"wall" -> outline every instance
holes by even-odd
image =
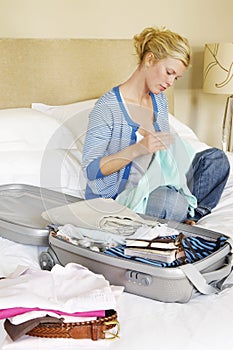
[[[232,16],[233,12],[233,0],[192,0],[168,0],[164,1],[152,0],[137,1],[129,0],[120,0],[116,1],[110,0],[0,0],[0,37],[41,38],[132,38],[135,33],[139,33],[144,27],[153,25],[164,26],[185,36],[189,39],[193,52],[192,67],[186,72],[185,77],[176,83],[175,96],[175,108],[177,117],[191,126],[201,139],[211,145],[221,146],[221,126],[226,96],[202,94],[202,87],[203,48],[206,42],[232,42],[233,26]]]

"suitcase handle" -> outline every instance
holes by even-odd
[[[217,293],[226,288],[227,287],[223,285],[224,280],[228,277],[232,270],[231,259],[231,255],[229,255],[225,258],[227,258],[226,264],[221,268],[217,270],[205,273],[202,274],[193,264],[187,264],[180,266],[180,268],[187,278],[200,293],[208,295],[209,294],[213,294]],[[215,287],[209,283],[213,281],[216,281]],[[217,286],[221,284],[221,288]],[[232,285],[227,285],[228,288]]]

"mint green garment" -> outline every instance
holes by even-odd
[[[159,186],[173,186],[186,197],[189,204],[189,212],[192,217],[194,214],[194,209],[197,205],[196,197],[192,195],[188,187],[187,188],[186,174],[192,162],[195,152],[187,141],[183,140],[176,134],[174,137],[174,142],[167,150],[157,151],[153,160],[146,172],[140,180],[137,186],[133,188],[129,188],[120,193],[116,199],[121,204],[126,206],[139,214],[144,214],[146,209],[149,194]]]

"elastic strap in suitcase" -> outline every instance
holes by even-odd
[[[212,286],[214,285],[209,284],[207,279],[208,273],[204,274],[207,276],[203,277],[205,276],[196,268],[194,264],[185,264],[180,266],[180,268],[188,279],[195,287],[199,292],[206,295],[210,294],[214,294],[224,289],[232,286],[232,284],[228,284],[224,286],[223,284],[226,279],[230,274],[232,270],[232,268],[231,259],[229,255],[227,258],[228,260],[225,266],[224,266],[220,269],[210,272],[209,275],[211,275],[212,280],[217,280],[218,282],[219,280],[218,285]],[[228,238],[225,243],[229,243],[230,246],[233,247],[233,240],[230,238]]]

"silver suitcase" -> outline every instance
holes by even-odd
[[[58,238],[51,232],[49,236],[49,249],[41,253],[40,262],[42,269],[51,269],[56,262],[64,266],[70,262],[81,264],[97,274],[101,274],[114,285],[120,285],[125,287],[125,291],[134,294],[165,302],[188,302],[194,295],[216,293],[221,289],[221,284],[231,272],[231,241],[225,236],[217,232],[182,224],[176,224],[176,228],[188,236],[198,236],[215,241],[220,237],[224,237],[226,240],[220,248],[208,256],[192,264],[185,264],[178,267],[158,267],[135,261],[117,257],[110,256],[104,253],[92,251],[89,249],[74,245]]]
[[[68,203],[77,202],[78,198],[62,193],[44,188],[23,184],[7,184],[0,186],[0,236],[18,243],[34,245],[48,246],[48,240],[49,230],[47,226],[49,223],[42,218],[41,214],[44,210],[66,204]]]

